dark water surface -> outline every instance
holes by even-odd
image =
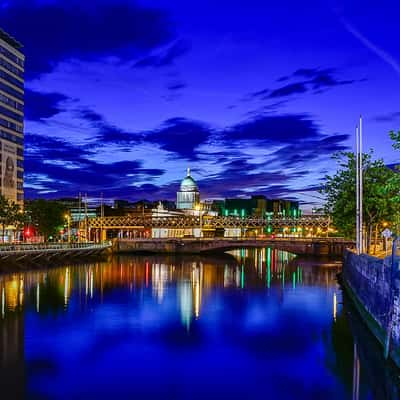
[[[336,276],[341,264],[295,257],[285,252],[267,249],[233,251],[230,255],[200,257],[134,256],[118,257],[102,262],[58,267],[0,275],[0,399],[217,399],[398,399],[399,388],[398,371],[382,360],[381,351],[358,317],[337,283]]]

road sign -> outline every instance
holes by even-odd
[[[382,232],[382,236],[386,239],[388,239],[392,237],[392,232],[387,228]]]

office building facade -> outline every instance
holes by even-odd
[[[22,45],[16,40],[0,29],[0,157],[1,194],[7,198],[22,205],[24,198],[23,184],[24,168],[24,68],[25,58],[21,51]]]

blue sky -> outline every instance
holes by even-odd
[[[8,0],[0,4],[0,26],[24,43],[26,57],[26,196],[55,198],[86,193],[93,197],[138,199],[173,199],[187,166],[191,167],[203,198],[245,196],[254,193],[275,197],[297,198],[308,203],[318,201],[316,192],[325,174],[333,172],[332,152],[353,148],[355,125],[361,112],[364,117],[365,146],[390,163],[396,162],[398,157],[391,147],[387,131],[400,128],[400,44],[397,31],[400,5],[388,0],[382,7],[375,2],[348,1],[270,2],[251,0],[246,2],[210,1],[195,2],[167,1],[96,0],[88,2],[73,0]]]

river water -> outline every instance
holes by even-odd
[[[399,371],[383,361],[380,349],[359,319],[337,282],[340,263],[307,258],[303,259],[282,251],[267,249],[244,249],[216,256],[124,256],[98,262],[42,268],[38,266],[28,272],[3,273],[0,278],[0,399],[207,399],[391,399],[399,399]]]

